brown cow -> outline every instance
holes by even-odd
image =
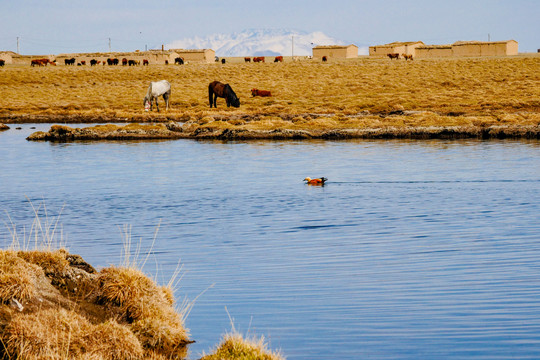
[[[122,65],[124,66],[128,65],[128,59],[127,58],[123,58],[122,61]]]
[[[274,62],[283,62],[283,56],[276,56]]]
[[[264,64],[265,60],[265,57],[254,57],[253,60],[253,62],[263,62]]]
[[[5,60],[1,60],[0,58],[0,67],[3,67],[5,64]]]
[[[327,56],[323,56],[322,59],[323,62],[327,62]]]
[[[408,60],[413,60],[413,56],[412,54],[408,55],[406,54],[402,54],[403,58],[407,61]]]
[[[266,90],[260,90],[253,88],[251,91],[253,97],[258,96],[265,97],[269,97],[271,96],[271,92]]]
[[[46,66],[49,62],[49,60],[47,59],[34,59],[32,60],[31,61],[31,66]]]
[[[251,58],[249,57],[244,57],[244,61],[247,62],[251,62]]]
[[[394,59],[399,59],[399,55],[400,57],[399,53],[388,53],[387,55],[391,60]]]
[[[149,65],[149,61],[147,59],[143,59],[143,66],[146,66],[144,65],[148,66]]]

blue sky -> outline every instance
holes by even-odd
[[[388,1],[374,0],[274,0],[258,1],[223,0],[219,1],[125,0],[56,0],[42,1],[16,0],[0,0],[0,50],[17,50],[17,37],[19,37],[19,49],[22,54],[54,54],[72,52],[108,51],[110,38],[112,51],[129,51],[137,49],[156,48],[179,39],[222,33],[228,34],[248,29],[289,29],[308,32],[321,31],[331,37],[360,46],[376,45],[396,41],[413,41],[420,40],[427,44],[446,44],[461,40],[497,40],[515,39],[519,41],[519,52],[535,52],[540,46],[540,0],[392,0]]]

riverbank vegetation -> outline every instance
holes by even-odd
[[[186,359],[189,345],[194,342],[184,324],[185,317],[193,303],[182,304],[179,310],[176,306],[173,290],[174,280],[162,287],[136,267],[137,261],[130,261],[128,245],[123,266],[111,266],[97,270],[77,255],[71,254],[64,248],[55,249],[57,221],[42,222],[37,215],[28,235],[19,236],[16,227],[9,228],[14,240],[9,248],[0,250],[0,359],[123,359],[155,359]],[[226,343],[236,349],[242,347],[245,360],[270,359],[283,360],[266,348],[264,342],[248,342],[239,335],[232,339],[228,338]],[[219,359],[238,359],[238,357],[228,357],[220,353]],[[215,358],[212,352],[209,359]],[[31,240],[33,249],[29,249]],[[224,346],[220,344],[216,351]]]
[[[540,57],[531,55],[512,57],[432,59],[406,61],[362,58],[324,63],[314,60],[280,63],[247,63],[164,65],[143,67],[101,66],[66,67],[62,66],[37,68],[14,66],[3,68],[0,81],[4,94],[0,100],[0,122],[92,123],[109,122],[169,122],[188,123],[192,129],[199,127],[198,133],[228,130],[233,132],[266,131],[322,133],[331,131],[369,133],[408,133],[414,129],[445,128],[472,133],[491,128],[517,133],[516,129],[525,127],[536,134],[540,123]],[[171,111],[144,112],[142,101],[150,81],[166,79],[172,84]],[[218,98],[218,109],[209,109],[207,86],[213,80],[229,83],[240,98],[241,108],[227,108],[224,99]],[[252,88],[272,91],[272,97],[251,97]]]

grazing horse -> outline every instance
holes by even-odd
[[[209,84],[208,89],[210,108],[212,108],[212,104],[217,109],[216,101],[218,97],[225,98],[226,100],[227,107],[233,106],[238,108],[240,105],[240,101],[232,89],[229,84],[224,84],[217,81],[214,81]]]
[[[151,82],[146,95],[144,96],[143,102],[145,109],[152,110],[152,104],[155,99],[156,107],[159,113],[158,98],[159,96],[163,96],[163,98],[166,104],[166,110],[170,109],[169,108],[169,100],[171,92],[171,86],[169,82],[165,80],[155,82]]]
[[[251,91],[253,97],[258,96],[265,97],[269,97],[271,96],[271,92],[266,90],[260,90],[253,88]]]
[[[399,55],[400,57],[399,53],[388,53],[387,55],[391,60],[394,59],[399,59]]]

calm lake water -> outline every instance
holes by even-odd
[[[34,216],[27,196],[36,207],[44,202],[50,219],[61,213],[62,237],[70,251],[79,254],[98,268],[121,263],[123,247],[122,226],[131,225],[132,248],[141,243],[141,261],[149,251],[157,228],[159,233],[144,270],[165,285],[181,260],[184,275],[175,291],[178,300],[198,298],[186,323],[197,343],[191,347],[190,358],[195,359],[218,343],[221,335],[231,329],[228,312],[239,332],[265,336],[272,349],[280,349],[288,359],[540,359],[540,141],[356,141],[218,142],[176,141],[51,143],[24,140],[33,131],[26,125],[0,133],[0,197],[3,222],[9,223],[6,211],[20,230],[30,227]],[[301,181],[305,176],[329,178],[325,187],[309,187]],[[0,223],[0,245],[7,246],[12,240],[6,225]],[[34,125],[45,130],[50,126]]]

